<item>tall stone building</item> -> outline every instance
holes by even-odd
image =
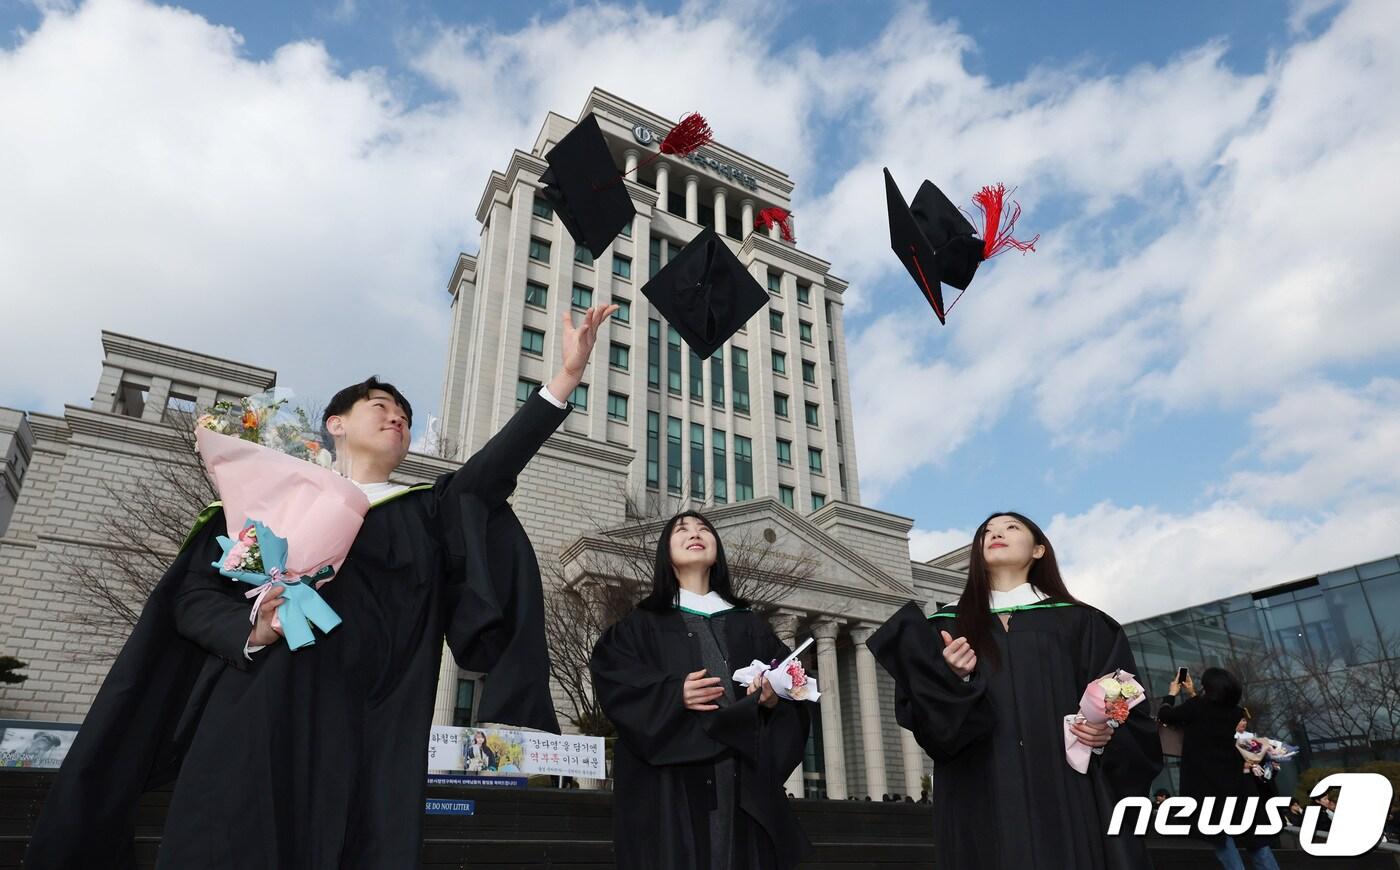
[[[787,205],[794,185],[785,174],[716,142],[683,161],[655,157],[659,140],[673,122],[595,88],[575,119],[550,113],[529,151],[515,151],[488,179],[477,209],[482,228],[477,256],[460,255],[447,285],[454,306],[440,414],[444,453],[462,459],[499,429],[523,397],[559,366],[561,312],[611,301],[623,307],[603,328],[570,417],[523,474],[513,501],[546,569],[551,595],[577,594],[617,581],[607,556],[616,534],[690,505],[702,507],[727,540],[757,529],[776,551],[810,567],[778,601],[757,602],[784,641],[817,640],[805,658],[824,690],[805,764],[788,783],[792,793],[836,797],[919,793],[925,756],[894,720],[892,685],[863,642],[894,609],[912,597],[929,606],[957,597],[965,580],[966,548],[924,564],[910,561],[908,535],[913,520],[860,504],[841,300],[846,286],[820,257],[752,226],[758,210]],[[29,682],[0,691],[0,716],[80,721],[109,664],[93,659],[104,651],[54,617],[66,606],[58,564],[110,544],[97,533],[113,487],[150,472],[154,461],[191,461],[163,423],[167,410],[255,393],[274,385],[275,371],[104,332],[102,377],[91,406],[68,405],[61,416],[0,411],[0,448],[30,458],[7,462],[0,498],[0,590],[7,618],[0,622],[0,650],[29,660]],[[713,226],[770,294],[770,305],[708,361],[697,360],[641,294],[640,287],[703,226]],[[628,230],[603,252],[578,248],[538,193],[548,149],[589,113],[596,116],[620,167],[634,170],[625,183],[638,213]],[[448,655],[443,662],[436,717],[442,723],[470,720],[479,675],[459,672]],[[395,476],[404,483],[428,480],[454,466],[446,459],[412,454]],[[10,492],[18,493],[8,530],[2,525]],[[556,690],[562,714],[572,712]]]

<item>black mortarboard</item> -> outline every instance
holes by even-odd
[[[712,228],[706,227],[668,264],[643,287],[642,291],[691,349],[702,359],[708,358],[754,315],[768,304],[770,297]]]
[[[599,127],[596,116],[590,114],[544,156],[550,167],[541,177],[544,198],[549,201],[576,243],[585,246],[595,255],[605,249],[635,215],[635,209]]]
[[[887,205],[892,248],[922,291],[941,322],[946,322],[940,282],[965,290],[983,258],[983,241],[976,237],[973,225],[939,189],[927,180],[921,186],[912,204],[907,205],[889,170],[885,169]]]

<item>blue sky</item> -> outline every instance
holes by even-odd
[[[793,174],[800,243],[853,282],[846,310],[864,501],[915,519],[914,554],[926,558],[962,543],[987,511],[1011,507],[1038,518],[1054,532],[1075,589],[1136,616],[1400,551],[1400,260],[1391,242],[1400,226],[1400,112],[1373,98],[1399,85],[1400,18],[1385,0],[1204,3],[784,3],[650,4],[354,2],[155,5],[138,0],[0,4],[0,153],[14,156],[0,171],[0,238],[13,238],[19,319],[33,327],[0,356],[1,404],[51,412],[85,400],[96,380],[97,329],[108,328],[207,349],[249,328],[258,304],[275,304],[284,345],[309,321],[386,339],[376,356],[355,343],[313,356],[226,352],[282,371],[282,381],[313,393],[339,387],[340,371],[368,365],[436,405],[446,347],[446,281],[456,250],[476,250],[475,201],[487,172],[532,140],[546,110],[574,115],[594,84],[671,116],[701,109],[723,142]],[[989,262],[944,328],[937,324],[888,251],[879,168],[888,164],[908,194],[927,176],[958,198],[993,180],[1019,186],[1025,234],[1042,233],[1039,252]],[[215,327],[191,300],[247,300]],[[61,314],[43,300],[70,299]]]

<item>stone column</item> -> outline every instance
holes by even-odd
[[[664,212],[669,212],[669,165],[659,161],[656,165],[656,189],[658,196],[658,209]]]
[[[724,236],[727,232],[727,195],[725,189],[721,186],[716,186],[714,193],[714,228],[717,234]]]
[[[859,625],[851,629],[851,636],[855,646],[857,685],[862,742],[866,772],[867,792],[872,800],[879,800],[888,790],[886,771],[886,762],[882,737],[881,719],[876,678],[876,664],[873,654],[865,644],[874,631],[874,626]]]
[[[753,231],[755,218],[754,211],[754,200],[746,198],[741,201],[741,225],[740,229],[741,235],[741,239],[746,237]]]
[[[842,620],[832,617],[823,617],[812,625],[818,653],[819,689],[822,695],[819,704],[823,729],[824,772],[827,798],[844,801],[848,795],[845,766],[836,648],[835,644]]]
[[[782,643],[791,649],[796,649],[798,625],[805,615],[794,611],[779,609],[770,618],[770,622],[776,635]],[[798,798],[805,797],[804,772],[803,766],[799,763],[785,781],[784,788],[787,793]]]
[[[432,725],[452,726],[454,722],[459,674],[458,666],[449,648],[444,642],[439,672],[434,711]]]
[[[781,240],[781,229],[776,221],[770,224],[768,228],[768,234],[771,239],[777,240]]]
[[[686,220],[692,223],[698,223],[698,175],[686,175],[685,180],[685,196]]]
[[[637,180],[630,175],[636,171],[640,158],[640,152],[635,149],[627,149],[624,153],[624,171],[633,181]]]
[[[163,420],[172,384],[169,378],[154,375],[151,379],[151,385],[147,393],[142,415],[142,419],[149,422],[159,422]]]
[[[905,793],[916,796],[920,795],[922,787],[923,764],[924,754],[922,749],[918,744],[912,732],[900,727],[900,732],[903,761],[903,770],[905,786]]]

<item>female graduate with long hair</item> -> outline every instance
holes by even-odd
[[[987,518],[974,535],[967,585],[958,603],[928,617],[911,601],[868,640],[868,646],[896,683],[896,716],[936,763],[933,794],[937,865],[965,869],[1150,868],[1145,843],[1128,835],[1106,836],[1115,803],[1124,796],[1145,794],[1162,765],[1159,740],[1147,704],[1138,704],[1118,729],[1084,723],[1072,726],[1075,738],[1096,749],[1086,774],[1077,773],[1067,762],[1063,718],[1078,711],[1080,697],[1089,683],[1118,669],[1138,673],[1125,634],[1113,618],[1073,598],[1061,578],[1052,545],[1039,527],[1021,514],[1002,512]]]
[[[777,662],[790,653],[765,622],[733,590],[725,552],[713,525],[700,512],[686,511],[666,522],[658,541],[651,593],[627,616],[606,631],[595,646],[590,663],[596,696],[619,735],[614,752],[614,814],[616,863],[619,870],[763,870],[795,867],[808,845],[782,788],[788,774],[801,762],[810,722],[804,703],[781,700],[762,678],[747,689],[731,681],[733,672],[754,660]]]

